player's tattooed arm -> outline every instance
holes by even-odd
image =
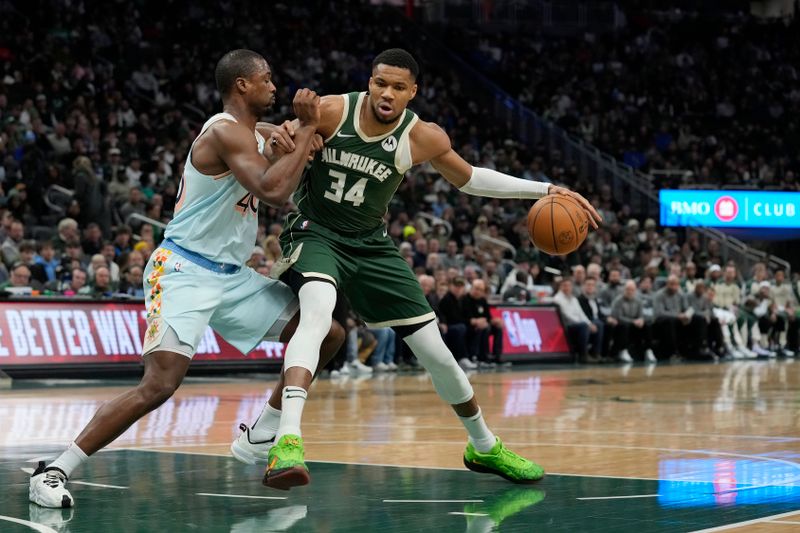
[[[279,207],[285,203],[298,185],[319,123],[319,96],[307,89],[302,89],[297,92],[293,102],[295,113],[298,117],[300,126],[295,132],[294,139],[295,149],[271,164],[258,150],[252,138],[252,132],[236,123],[226,122],[220,127],[212,127],[213,137],[218,155],[245,188],[260,200],[272,206]]]
[[[434,123],[420,123],[411,131],[412,143],[412,153],[415,163],[419,163],[430,160],[433,166],[448,181],[464,193],[477,196],[496,198],[537,199],[551,193],[569,195],[576,199],[585,209],[592,225],[597,228],[602,218],[592,205],[581,195],[568,189],[544,182],[538,182],[518,178],[490,169],[472,166],[454,151],[446,132]]]

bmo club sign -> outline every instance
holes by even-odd
[[[146,328],[144,304],[139,303],[43,302],[7,302],[0,304],[0,366],[55,364],[140,362],[142,342]],[[284,346],[280,343],[264,341],[246,357],[226,342],[209,327],[198,345],[198,351],[193,360],[200,361],[245,361],[249,359],[282,361]]]
[[[800,228],[800,192],[729,191],[725,190],[663,190],[659,192],[660,200],[660,221],[662,226],[691,226],[745,228]]]

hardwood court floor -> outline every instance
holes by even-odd
[[[456,418],[437,398],[426,374],[384,375],[362,380],[322,380],[313,387],[303,421],[312,485],[285,493],[260,486],[262,469],[239,464],[227,455],[230,442],[238,433],[238,422],[255,420],[274,382],[272,375],[188,380],[172,400],[131,428],[107,451],[99,454],[75,474],[71,487],[78,506],[70,511],[46,511],[27,503],[27,469],[36,466],[28,460],[58,451],[76,435],[98,407],[134,382],[20,383],[0,393],[0,532],[30,531],[37,524],[62,532],[137,531],[382,531],[717,531],[800,531],[800,363],[789,360],[646,367],[547,368],[474,374],[471,379],[491,427],[514,449],[542,463],[550,474],[538,486],[514,486],[499,478],[467,472],[460,462],[466,435]]]

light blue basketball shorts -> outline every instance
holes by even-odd
[[[200,341],[209,325],[228,342],[244,354],[250,353],[263,339],[277,339],[286,324],[298,311],[299,303],[290,288],[279,281],[266,278],[247,266],[234,273],[215,272],[162,245],[153,252],[145,268],[143,280],[147,313],[147,326],[144,337],[143,355],[159,349],[166,333],[171,327],[181,343],[189,346],[193,355]]]

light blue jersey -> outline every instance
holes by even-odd
[[[174,217],[165,230],[165,236],[184,248],[201,255],[214,262],[241,266],[249,259],[256,240],[257,232],[258,200],[239,183],[230,170],[217,176],[210,176],[200,173],[192,164],[192,148],[190,148],[177,196]],[[203,126],[198,138],[214,123],[220,120],[237,121],[229,113],[220,113],[211,117]],[[254,134],[259,152],[263,152],[264,139],[256,130]]]

